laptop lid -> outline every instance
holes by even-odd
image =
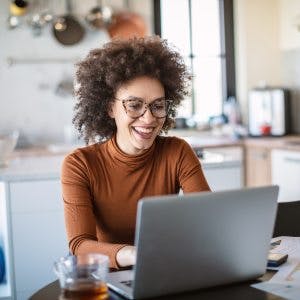
[[[193,193],[179,196],[175,195],[142,198],[138,205],[135,243],[137,250],[137,258],[134,270],[134,280],[131,298],[139,299],[158,296],[235,282],[258,277],[265,272],[268,253],[276,214],[278,190],[277,186],[264,187],[218,192]]]

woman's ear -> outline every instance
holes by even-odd
[[[114,102],[111,102],[109,105],[108,110],[108,114],[113,120],[115,116],[114,115]]]

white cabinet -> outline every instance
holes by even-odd
[[[271,156],[272,168],[272,184],[276,184],[280,186],[279,195],[279,201],[283,202],[287,201],[291,201],[300,200],[300,152],[296,151],[284,150],[279,150],[275,149],[277,150],[272,150]]]
[[[220,147],[207,149],[204,152],[204,156],[201,161],[204,173],[210,187],[212,191],[228,190],[242,188],[244,185],[243,153],[243,149],[240,147]]]
[[[65,232],[63,213],[63,206],[59,179],[46,179],[42,180],[14,181],[8,183],[9,212],[12,238],[12,254],[13,260],[12,267],[13,277],[16,299],[21,300],[26,299],[36,291],[47,284],[56,279],[55,275],[52,268],[54,260],[68,253],[68,247]]]
[[[206,168],[204,167],[203,169],[205,176],[212,191],[228,190],[242,188],[243,186],[243,169],[240,164],[232,164],[227,166],[221,165],[216,167]]]

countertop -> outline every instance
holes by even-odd
[[[300,135],[293,135],[282,137],[248,138],[241,140],[220,136],[221,137],[190,131],[177,131],[173,130],[168,134],[182,137],[191,144],[194,149],[198,148],[203,149],[207,154],[201,161],[204,168],[217,167],[223,164],[223,166],[235,163],[242,163],[243,159],[241,150],[243,146],[248,146],[263,147],[271,149],[283,149],[287,150],[300,151]],[[55,178],[59,178],[61,166],[64,157],[70,152],[79,146],[84,145],[62,145],[57,144],[46,147],[34,147],[26,149],[17,149],[13,152],[9,166],[4,168],[0,168],[0,180],[7,180],[11,181],[24,180],[30,180]]]
[[[34,147],[26,149],[16,149],[11,156],[10,162],[8,166],[0,169],[0,181],[6,181],[39,180],[55,178],[53,179],[59,179],[61,166],[64,157],[69,153],[80,146],[85,146],[83,145],[58,145],[51,145],[47,147]],[[204,169],[230,166],[242,163],[242,153],[236,149],[232,151],[223,153],[219,151],[213,151],[207,150],[203,151],[203,156],[200,160]],[[196,138],[196,140],[190,141],[192,145],[198,145],[194,148],[206,146],[210,147],[213,145],[217,147],[221,146],[238,145],[225,139],[218,141],[217,139],[209,141],[207,136],[204,140]]]
[[[215,136],[208,133],[204,133],[191,130],[171,130],[168,135],[171,136],[177,136],[183,138],[194,148],[208,149],[212,148],[229,147],[258,146],[256,147],[275,148],[280,149],[300,151],[300,135],[291,135],[280,137],[247,137],[242,139],[238,139],[225,136]],[[16,149],[11,157],[13,157],[48,156],[58,155],[59,154],[64,155],[79,147],[83,147],[83,144],[74,145],[56,144],[51,144],[47,146],[33,147],[22,149]]]
[[[280,137],[247,137],[240,139],[232,138],[232,137],[212,135],[210,132],[204,133],[191,130],[171,130],[168,135],[173,135],[178,136],[183,138],[187,141],[194,147],[210,148],[223,147],[246,146],[254,146],[267,148],[272,149],[274,148],[287,150],[300,151],[300,135],[293,134]]]
[[[300,135],[287,135],[289,136],[277,137],[273,137],[245,138],[243,142],[245,146],[250,146],[261,147],[271,149],[279,149],[296,151],[300,151]]]
[[[35,180],[58,179],[60,174],[61,164],[65,155],[44,155],[37,156],[30,156],[28,155],[19,157],[13,156],[8,166],[0,169],[0,181],[14,181]]]
[[[55,154],[47,155],[40,153],[36,156],[22,153],[22,156],[16,156],[12,158],[8,166],[0,169],[0,181],[15,181],[34,180],[55,179],[59,179],[62,162],[66,154]],[[223,154],[217,151],[214,152],[204,151],[202,160],[200,159],[202,166],[205,169],[221,167],[229,167],[242,164],[242,156],[241,151],[233,150],[233,152]],[[35,152],[31,152],[32,155]]]

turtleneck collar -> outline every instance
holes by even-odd
[[[123,152],[118,146],[116,140],[116,135],[114,135],[108,142],[108,148],[109,152],[112,157],[116,162],[118,164],[132,168],[137,169],[144,166],[149,161],[147,160],[152,159],[155,147],[155,145],[157,142],[157,137],[154,141],[151,147],[140,154],[136,155],[130,155]]]

